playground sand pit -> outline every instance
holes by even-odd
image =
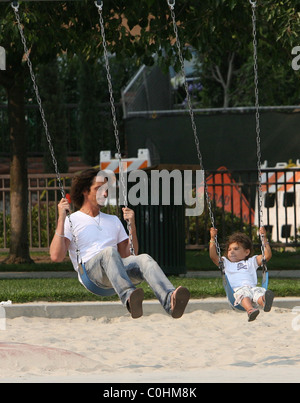
[[[59,382],[86,381],[101,382],[176,382],[300,382],[300,318],[289,309],[273,307],[270,313],[261,312],[254,322],[249,323],[245,313],[238,313],[229,309],[215,312],[200,310],[185,314],[181,319],[175,320],[163,313],[156,313],[134,320],[127,314],[120,317],[111,318],[107,316],[98,319],[88,316],[71,319],[60,319],[20,317],[6,320],[6,329],[0,331],[0,382],[29,382],[37,380]]]

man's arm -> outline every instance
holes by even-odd
[[[70,240],[64,236],[64,225],[67,214],[67,210],[71,211],[67,199],[62,199],[58,205],[58,209],[59,215],[55,234],[52,240],[50,247],[50,257],[53,262],[59,262],[63,261],[67,253],[70,244]]]
[[[131,236],[135,255],[138,255],[138,246],[139,248],[138,242],[135,223],[135,218],[134,211],[127,207],[122,209],[123,210],[123,214],[124,220],[128,221],[130,225],[129,228],[130,231],[129,238],[118,244],[118,250],[121,257],[124,258],[130,256],[131,254],[130,250],[131,246],[130,239],[130,234]]]

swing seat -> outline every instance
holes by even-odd
[[[232,288],[226,275],[227,274],[223,274],[222,276],[223,278],[223,286],[225,290],[228,301],[232,308],[236,310],[245,311],[245,310],[240,304],[238,305],[234,305],[235,300],[234,296],[234,292]]]
[[[84,263],[80,263],[79,266],[79,271],[80,278],[85,288],[92,293],[99,296],[104,297],[108,297],[116,294],[115,290],[112,288],[102,288],[98,286],[93,282],[90,279],[87,274]]]
[[[245,310],[240,304],[238,305],[234,305],[235,300],[234,296],[234,292],[232,288],[226,275],[226,274],[223,273],[223,284],[227,297],[229,303],[233,309],[239,310],[241,311],[245,311]],[[262,286],[263,288],[268,289],[268,283],[269,277],[268,272],[265,267],[264,269],[263,267],[263,271]]]

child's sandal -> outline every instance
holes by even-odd
[[[264,297],[264,312],[270,312],[270,311],[272,307],[274,297],[274,293],[270,290],[267,290]]]
[[[260,313],[258,309],[252,309],[247,312],[248,314],[248,322],[254,321],[259,314]]]

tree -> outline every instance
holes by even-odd
[[[7,262],[30,262],[27,226],[27,177],[26,150],[27,146],[26,139],[24,107],[25,92],[24,83],[25,70],[26,66],[24,58],[24,53],[11,7],[1,3],[1,28],[0,41],[7,54],[6,71],[0,71],[0,84],[6,89],[9,119],[10,125],[11,161],[10,168],[10,187],[11,231],[10,254]],[[56,28],[62,25],[64,21],[58,10],[62,10],[62,5],[51,8],[44,3],[39,4],[24,4],[23,18],[28,27],[30,46],[30,58],[36,66],[38,60],[46,63],[54,58],[58,52],[62,50],[65,36],[61,35],[58,42],[53,41]],[[49,27],[42,34],[41,33],[45,27]]]
[[[190,32],[185,34],[191,39],[189,43],[198,51],[199,55],[198,69],[203,87],[201,107],[225,107],[254,105],[253,78],[253,48],[252,25],[252,9],[249,1],[227,0],[212,0],[206,2],[202,2],[197,9],[191,10],[190,22],[193,17],[194,24],[185,24],[185,30],[193,29],[194,35]],[[291,68],[291,50],[293,46],[297,45],[300,32],[299,2],[295,0],[289,0],[285,2],[265,0],[257,0],[256,14],[257,22],[258,57],[260,96],[261,103],[265,105],[277,105],[297,102],[300,93],[299,78]],[[197,15],[201,16],[197,23]],[[207,7],[208,3],[212,7]]]

